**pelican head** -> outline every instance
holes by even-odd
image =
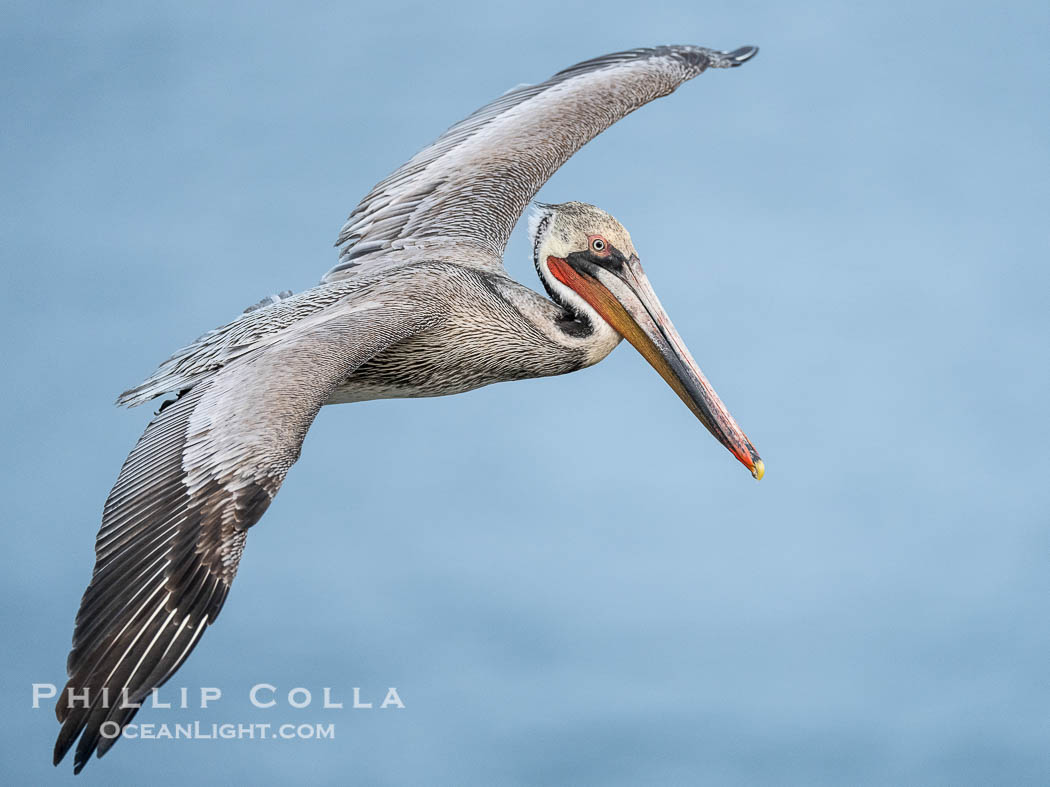
[[[699,368],[660,303],[645,275],[628,232],[614,217],[594,206],[576,201],[555,205],[539,204],[530,221],[535,265],[547,291],[558,303],[594,323],[605,324],[631,343],[656,370],[711,433],[760,480],[764,473],[764,463]]]

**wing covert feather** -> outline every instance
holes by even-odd
[[[129,723],[138,703],[179,668],[221,610],[237,570],[249,528],[260,519],[297,457],[307,430],[335,386],[351,372],[386,347],[426,327],[434,318],[421,302],[406,298],[402,305],[387,306],[375,301],[333,312],[332,317],[286,333],[280,343],[266,345],[237,358],[193,386],[156,415],[128,457],[106,503],[96,545],[96,567],[79,609],[67,670],[70,678],[59,699],[55,711],[62,725],[53,754],[56,765],[78,738],[73,770],[79,772],[95,750],[101,757],[119,738],[106,732]]]
[[[652,100],[665,95],[709,67],[726,68],[742,64],[758,51],[753,46],[726,53],[695,46],[664,46],[609,54],[571,66],[541,84],[516,87],[448,129],[441,137],[375,186],[353,211],[338,236],[339,263],[324,276],[326,283],[352,275],[359,269],[373,271],[421,259],[446,260],[502,272],[502,255],[515,223],[544,182],[584,144],[623,117]]]

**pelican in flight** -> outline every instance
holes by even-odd
[[[501,260],[512,229],[541,186],[579,148],[622,117],[710,68],[737,67],[757,54],[753,46],[726,53],[692,45],[632,49],[581,62],[538,84],[517,87],[463,119],[372,189],[350,215],[338,238],[339,261],[312,290],[270,297],[171,356],[148,380],[122,394],[117,402],[130,407],[169,394],[124,463],[103,510],[94,571],[79,608],[67,668],[69,678],[55,708],[61,727],[53,754],[56,765],[76,741],[74,772],[112,746],[142,700],[175,673],[219,614],[234,579],[250,527],[261,518],[299,454],[303,438],[322,405],[384,398],[437,396],[460,393],[498,382],[563,374],[594,365],[626,338],[644,356],[702,423],[759,480],[765,471],[762,460],[699,369],[650,286],[628,231],[604,210],[582,203],[538,204],[529,224],[535,267],[549,300],[509,278]]]

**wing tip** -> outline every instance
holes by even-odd
[[[52,763],[54,767],[59,766],[74,745],[88,736],[86,720],[82,720],[78,723],[64,723],[59,733],[53,750]],[[74,755],[73,766],[73,774],[79,774],[86,765],[95,749],[94,745],[88,749],[78,744]]]
[[[71,741],[67,744],[63,742],[61,735],[58,740],[57,740],[53,750],[52,763],[56,767],[61,763],[69,749],[73,741]]]
[[[737,67],[754,58],[759,53],[759,47],[752,45],[746,45],[724,54],[729,67]]]

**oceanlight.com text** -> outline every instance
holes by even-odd
[[[112,738],[122,735],[127,739],[152,740],[186,739],[193,740],[308,740],[312,739],[325,740],[335,739],[335,723],[285,723],[281,724],[261,723],[203,723],[199,721],[184,723],[159,723],[127,724],[122,728],[114,721],[107,721],[101,725],[100,732],[103,737]]]

